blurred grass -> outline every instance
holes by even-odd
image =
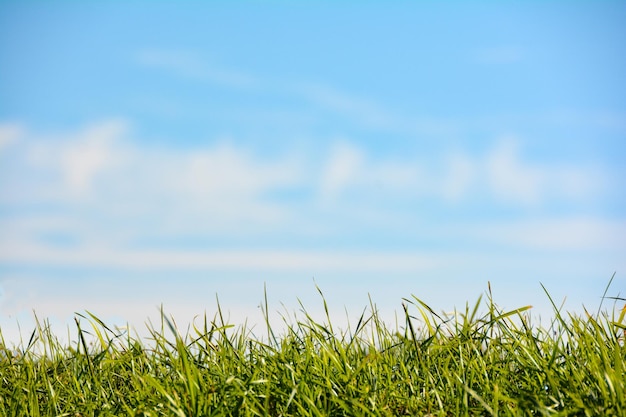
[[[403,321],[392,328],[382,322],[372,301],[353,327],[335,330],[322,294],[326,318],[316,322],[304,308],[298,316],[277,335],[269,319],[267,297],[262,308],[268,332],[260,338],[244,325],[236,327],[224,320],[220,307],[212,319],[206,317],[181,334],[174,320],[161,311],[161,323],[148,325],[150,338],[133,337],[129,329],[112,329],[92,313],[77,314],[75,341],[64,346],[50,330],[49,322],[39,320],[29,339],[18,346],[8,346],[0,336],[0,416],[342,416],[458,416],[491,415],[626,416],[625,362],[626,308],[618,309],[615,298],[612,311],[579,316],[563,312],[554,305],[555,318],[548,327],[532,325],[527,306],[504,312],[494,303],[490,287],[486,299],[449,314],[439,314],[415,296],[403,300]]]

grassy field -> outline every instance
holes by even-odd
[[[619,308],[616,299],[607,310],[576,316],[559,310],[553,302],[555,319],[546,326],[532,325],[527,306],[511,311],[500,311],[488,291],[485,298],[449,315],[439,314],[413,296],[402,304],[403,318],[393,329],[381,322],[373,303],[351,328],[335,329],[322,296],[327,318],[316,322],[304,309],[293,322],[285,323],[278,335],[272,328],[265,301],[263,312],[268,327],[260,336],[243,326],[235,327],[224,321],[220,309],[213,318],[205,318],[182,334],[164,313],[159,324],[149,326],[150,338],[142,338],[120,329],[112,329],[92,314],[76,315],[75,343],[60,344],[44,319],[21,346],[8,346],[0,340],[0,416],[396,416],[400,415],[425,416],[511,415],[626,416],[626,400],[624,331],[626,309]]]

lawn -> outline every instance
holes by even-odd
[[[493,300],[490,289],[479,300],[451,313],[437,313],[415,296],[407,297],[401,305],[402,317],[394,327],[381,322],[374,302],[346,329],[335,328],[322,295],[326,318],[315,321],[304,309],[291,320],[285,319],[280,331],[269,320],[267,298],[262,308],[267,327],[259,334],[243,325],[234,326],[224,319],[220,308],[213,317],[204,317],[182,333],[173,319],[162,312],[160,323],[148,325],[149,337],[140,337],[131,331],[110,327],[91,313],[77,314],[73,342],[61,344],[44,319],[18,347],[0,340],[0,416],[317,416],[458,416],[491,415],[626,416],[625,350],[624,341],[626,309],[619,308],[624,299],[605,297],[605,309],[576,316],[561,310],[554,303],[554,319],[541,327],[532,323],[529,306],[503,312]]]

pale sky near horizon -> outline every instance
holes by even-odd
[[[532,304],[537,313],[549,315],[550,308],[541,283],[569,310],[596,309],[608,280],[616,273],[609,295],[625,297],[626,282],[626,4],[622,2],[417,2],[300,2],[170,2],[68,2],[0,2],[0,328],[7,339],[16,340],[18,322],[26,334],[33,325],[33,310],[62,328],[76,312],[88,310],[113,323],[140,325],[161,306],[183,322],[197,314],[214,314],[216,294],[234,322],[259,322],[259,306],[266,285],[271,311],[298,311],[298,299],[315,315],[322,311],[315,284],[319,285],[335,314],[358,317],[370,295],[386,318],[401,310],[402,298],[414,295],[444,311],[475,302],[491,282],[496,302],[509,309]]]

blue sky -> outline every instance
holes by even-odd
[[[234,322],[257,322],[265,284],[272,310],[298,310],[298,299],[315,314],[322,310],[314,285],[319,284],[334,311],[357,317],[370,295],[388,320],[411,293],[445,311],[475,301],[491,281],[497,302],[507,309],[533,303],[538,314],[548,315],[550,310],[540,282],[570,309],[596,308],[608,279],[616,272],[610,295],[626,291],[626,162],[626,5],[621,2],[575,2],[457,2],[441,5],[434,2],[302,3],[103,2],[5,3],[0,4],[0,325],[6,338],[16,340],[17,324],[29,329],[33,310],[62,328],[76,311],[90,310],[108,320],[140,326],[160,305],[183,322],[198,314],[214,312],[216,292]]]

